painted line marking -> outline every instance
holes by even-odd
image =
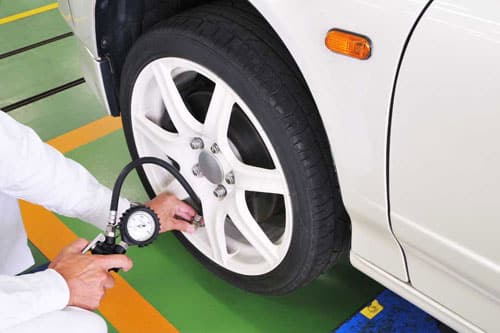
[[[148,302],[123,278],[117,274],[113,274],[115,279],[115,284],[114,288],[108,290],[106,296],[103,300],[99,309],[109,322],[120,332],[124,333],[151,332],[178,332],[178,330],[166,319]],[[21,201],[20,204],[23,218],[29,238],[42,253],[47,257],[52,260],[62,248],[77,239],[77,235],[61,222],[57,216],[42,207]]]
[[[5,112],[9,112],[22,107],[62,92],[66,90],[77,86],[85,83],[84,78],[80,78],[64,84],[35,95],[21,100],[8,105],[0,108]]]
[[[67,32],[38,42],[28,45],[19,48],[14,50],[8,51],[2,54],[0,54],[0,60],[9,57],[28,51],[37,48],[57,41],[62,39],[70,37],[74,35],[73,32]]]
[[[107,116],[97,120],[60,136],[50,140],[47,143],[57,149],[63,154],[103,137],[121,128],[122,127],[120,117],[115,117]]]
[[[152,332],[160,332],[173,333],[178,331],[164,316],[147,301],[123,278],[119,274],[114,274],[115,280],[115,287],[107,291],[107,295],[103,300],[99,309],[105,318],[121,333]],[[30,240],[46,257],[52,260],[59,252],[65,246],[77,239],[77,235],[64,224],[56,215],[42,207],[21,201],[20,205],[24,223]],[[65,153],[103,137],[121,128],[120,119],[108,116],[46,142],[62,152]]]
[[[6,24],[32,16],[56,9],[58,8],[58,3],[56,2],[57,3],[53,3],[40,7],[36,8],[16,14],[2,18],[0,18],[0,25]]]
[[[370,305],[362,309],[360,312],[362,315],[371,320],[381,312],[383,311],[384,307],[375,299]]]

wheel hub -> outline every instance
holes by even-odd
[[[224,172],[222,167],[216,156],[206,151],[202,151],[199,156],[199,165],[201,173],[204,177],[214,184],[221,184],[224,178]]]

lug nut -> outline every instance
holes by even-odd
[[[233,172],[231,171],[232,172],[227,173],[225,177],[225,179],[226,183],[231,185],[235,183],[235,177]]]
[[[201,177],[202,175],[202,174],[199,164],[197,164],[193,166],[192,171],[193,175],[198,176],[196,177]]]
[[[220,152],[220,149],[218,145],[216,144],[218,143],[214,143],[210,148],[210,151],[214,154],[216,154]]]
[[[198,137],[194,137],[196,138],[193,138],[190,144],[191,148],[196,150],[197,149],[203,149],[204,147],[204,143],[202,139]]]
[[[222,185],[218,185],[213,192],[216,198],[220,199],[224,198],[227,194],[227,192],[226,188]]]
[[[196,214],[194,218],[193,219],[192,224],[197,228],[205,227],[205,224],[201,215]]]

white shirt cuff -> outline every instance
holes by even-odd
[[[40,286],[40,290],[41,294],[39,299],[41,304],[40,303],[40,307],[44,307],[51,310],[45,312],[49,312],[63,309],[68,305],[70,298],[70,291],[66,281],[61,274],[54,270],[50,268],[42,272],[33,274],[34,275],[38,275]],[[24,275],[29,276],[30,274]]]

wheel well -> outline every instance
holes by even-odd
[[[139,0],[135,1],[119,0],[97,0],[95,8],[95,18],[96,40],[98,56],[106,62],[103,72],[104,82],[109,102],[114,102],[119,94],[121,73],[127,54],[137,39],[159,22],[177,14],[195,7],[217,1],[226,1],[243,8],[251,15],[260,17],[262,21],[269,23],[248,0]],[[291,55],[289,53],[286,57],[290,65],[302,80],[306,87],[308,87]],[[118,103],[113,103],[117,105],[112,109],[112,115],[120,115]],[[277,33],[275,33],[276,37],[282,44],[285,53],[289,51]]]
[[[97,0],[95,8],[95,19],[96,41],[99,57],[106,60],[109,64],[111,78],[105,83],[112,86],[116,96],[118,95],[121,71],[127,55],[134,42],[144,33],[157,23],[180,12],[199,5],[210,2],[210,0],[140,0],[136,1],[118,0]]]

